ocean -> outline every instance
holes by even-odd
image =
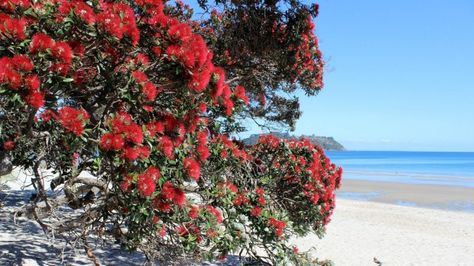
[[[474,188],[474,152],[411,152],[389,151],[328,151],[326,153],[332,162],[344,168],[343,179],[352,179],[417,184],[446,185]]]

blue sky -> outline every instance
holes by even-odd
[[[325,76],[326,88],[315,98],[302,98],[303,115],[298,123],[296,133],[330,135],[341,141],[348,149],[371,150],[453,150],[474,151],[474,1],[403,0],[395,1],[320,0],[320,15],[316,20],[316,29],[327,64]]]
[[[451,151],[474,151],[474,0],[441,1],[437,0],[403,0],[395,1],[365,0],[320,0],[320,14],[316,21],[316,30],[324,56],[327,62],[325,76],[325,89],[316,97],[307,98],[301,95],[303,115],[296,127],[296,134],[312,134],[333,136],[349,149],[356,150],[428,150]]]

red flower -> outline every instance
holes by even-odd
[[[246,104],[248,105],[250,100],[249,99],[245,94],[245,88],[241,86],[237,86],[235,89],[234,94],[237,98],[241,100]]]
[[[183,165],[187,173],[187,175],[196,181],[198,181],[198,180],[200,176],[200,165],[195,159],[188,157],[189,158],[185,158],[183,162]]]
[[[24,55],[15,55],[11,60],[12,63],[16,70],[28,72],[33,70],[33,64],[30,59],[30,58]]]
[[[88,24],[93,24],[95,21],[95,14],[92,8],[85,3],[80,1],[76,1],[72,2],[73,1],[69,2],[62,2],[58,10],[62,16],[68,16],[71,11],[72,10],[74,14]]]
[[[160,211],[165,213],[169,213],[171,210],[171,204],[168,202],[163,201],[162,199],[157,197],[157,198],[154,199],[153,204],[154,208],[159,210]]]
[[[77,109],[70,107],[64,107],[59,110],[58,120],[65,129],[79,137],[84,131],[84,124],[89,120],[89,116],[87,112],[83,109]]]
[[[16,90],[21,87],[21,74],[16,71],[10,68],[8,68],[7,60],[1,60],[0,63],[5,64],[6,66],[3,70],[2,67],[4,66],[0,66],[0,82],[3,83],[5,82],[9,85],[11,89]]]
[[[186,198],[185,193],[181,190],[177,188],[175,188],[173,202],[180,207],[184,206],[186,203]]]
[[[159,170],[159,169],[154,166],[150,166],[144,173],[144,175],[148,176],[150,178],[155,182],[160,178],[161,174]]]
[[[29,90],[34,91],[38,91],[40,87],[41,84],[39,79],[37,75],[30,75],[25,78],[25,84]]]
[[[157,175],[158,177],[156,177],[156,173],[157,169],[153,167],[149,167],[143,174],[139,175],[138,179],[137,188],[141,195],[145,197],[150,197],[153,193],[155,191],[157,178],[159,178],[159,172],[157,172],[158,174]]]
[[[286,223],[283,221],[281,221],[272,217],[270,219],[269,217],[268,223],[269,225],[274,227],[275,233],[278,237],[281,237],[283,235],[283,231],[286,226]]]
[[[137,71],[139,70],[132,72],[132,75],[136,82],[139,83],[143,83],[149,80],[148,79],[148,78],[146,74],[141,71]]]
[[[162,237],[166,236],[166,229],[164,225],[163,225],[159,231],[159,233],[158,234]]]
[[[227,181],[226,185],[229,190],[234,193],[237,193],[238,191],[238,189],[236,185],[232,183],[228,182]]]
[[[218,210],[214,207],[210,205],[207,205],[206,207],[208,212],[214,216],[217,222],[218,223],[222,223],[223,219],[222,215],[219,210]]]
[[[139,64],[145,66],[149,66],[150,64],[149,58],[145,55],[141,53],[138,53],[136,57],[136,64]]]
[[[105,150],[118,150],[122,149],[125,143],[125,142],[122,136],[117,134],[118,135],[111,133],[105,133],[101,138],[100,143],[100,147]]]
[[[126,140],[131,142],[135,144],[139,144],[143,142],[143,134],[142,130],[140,126],[132,122],[131,121],[129,125],[123,125],[121,129],[121,133],[124,133],[125,135]]]
[[[41,93],[37,91],[34,91],[27,95],[25,99],[28,104],[32,107],[38,109],[44,106],[44,99]]]
[[[260,207],[255,207],[251,209],[250,214],[255,217],[261,216],[260,215],[262,211],[262,208]]]
[[[146,125],[146,128],[150,137],[154,137],[157,133],[159,133],[163,134],[164,132],[164,124],[161,122],[150,122],[150,123]]]
[[[243,194],[239,194],[234,198],[233,203],[234,205],[238,206],[245,205],[249,203],[249,199],[247,198],[245,194],[241,193]]]
[[[64,63],[69,64],[72,62],[72,57],[73,55],[72,50],[68,43],[64,42],[56,42],[52,49],[53,56],[58,59]]]
[[[198,218],[199,212],[199,207],[193,205],[189,211],[188,213],[188,217],[193,220]]]
[[[187,86],[196,92],[201,92],[207,87],[209,83],[211,78],[211,74],[209,71],[205,70],[206,71],[194,72],[193,72],[192,76]]]
[[[208,147],[204,145],[199,145],[196,149],[196,150],[199,155],[200,160],[202,161],[206,161],[210,156],[211,155]]]
[[[30,52],[34,53],[45,50],[49,48],[53,48],[53,47],[55,43],[53,39],[47,35],[42,33],[36,33],[32,38],[32,40],[30,46]]]
[[[186,227],[182,226],[180,226],[175,229],[176,233],[180,236],[185,237],[190,234],[189,233],[189,232]]]
[[[145,159],[149,157],[150,153],[150,151],[148,147],[144,146],[140,146],[138,147],[127,147],[123,150],[122,155],[123,158],[129,161],[133,161],[139,158],[141,159]]]
[[[5,142],[4,141],[3,146],[4,150],[8,151],[13,150],[15,146],[15,142],[11,140],[9,140]]]
[[[234,103],[233,101],[229,99],[225,99],[223,102],[223,106],[225,107],[225,113],[227,116],[231,116],[233,111]]]
[[[158,93],[158,91],[154,84],[150,82],[146,82],[143,87],[142,90],[142,92],[146,97],[148,101],[154,101]]]
[[[169,137],[165,136],[164,136],[160,138],[160,142],[159,147],[160,149],[166,157],[170,160],[174,159],[174,146],[172,141]]]
[[[204,103],[200,103],[199,107],[199,111],[203,113],[206,112],[207,107],[205,103],[203,102]]]
[[[126,176],[122,182],[120,183],[120,187],[122,191],[126,192],[129,191],[130,186],[133,180],[133,177],[131,176]]]
[[[6,14],[0,13],[0,21],[3,23],[0,23],[0,36],[3,35],[10,36],[15,39],[20,40],[24,40],[26,36],[25,37],[25,32],[24,32],[26,24],[26,20],[22,18],[18,19],[12,18]],[[15,3],[15,5],[10,5],[14,7],[18,5],[18,3]],[[9,3],[4,1],[0,3]],[[0,4],[0,9],[2,6],[2,4]],[[13,12],[14,10],[10,11]]]
[[[221,158],[226,159],[228,156],[228,152],[226,150],[222,150],[220,153]]]
[[[137,157],[141,155],[138,152],[138,150],[132,147],[126,147],[122,152],[122,157],[125,159],[129,161],[133,161],[139,158]]]
[[[174,186],[170,181],[166,181],[163,185],[161,192],[161,197],[166,200],[170,200],[171,201],[174,197]]]
[[[161,195],[162,200],[174,202],[173,203],[180,207],[184,206],[186,203],[186,197],[184,192],[178,188],[176,188],[170,181],[166,181],[163,185],[160,195]]]

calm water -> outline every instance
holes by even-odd
[[[380,151],[335,151],[326,153],[332,161],[344,168],[344,179],[351,179],[373,180],[421,184],[451,185],[469,187],[474,187],[474,152],[402,152]]]

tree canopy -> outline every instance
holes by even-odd
[[[249,147],[231,137],[243,129],[241,121],[250,118],[293,127],[300,114],[297,99],[292,95],[298,88],[313,96],[322,88],[323,63],[314,32],[313,17],[317,15],[317,5],[307,6],[298,1],[199,1],[200,7],[209,14],[196,21],[191,9],[181,2],[167,3],[160,0],[113,1],[49,0],[45,1],[0,0],[0,145],[0,152],[8,154],[14,164],[33,171],[32,183],[37,193],[25,211],[40,223],[47,234],[73,232],[86,246],[88,236],[113,237],[127,249],[137,249],[158,260],[185,255],[199,259],[225,258],[228,254],[237,253],[270,263],[297,263],[310,260],[288,244],[289,237],[314,232],[321,236],[335,206],[334,192],[340,185],[342,170],[330,162],[322,149],[306,140],[282,140],[270,135],[261,137],[257,144]]]

